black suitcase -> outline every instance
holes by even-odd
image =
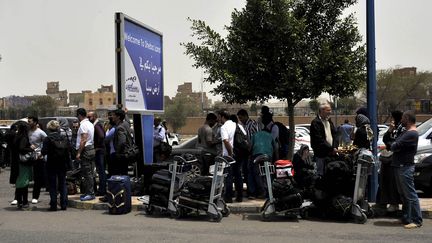
[[[108,184],[108,188],[107,193],[108,197],[109,211],[110,214],[126,214],[130,212],[132,203],[131,202],[131,185],[129,176],[120,176],[114,175],[107,180]]]

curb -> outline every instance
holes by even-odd
[[[77,195],[71,195],[68,199],[68,207],[84,210],[108,210],[108,204],[100,202],[98,198],[90,201],[80,201],[79,196]],[[231,213],[238,214],[251,214],[260,213],[262,205],[264,204],[264,200],[253,200],[240,203],[231,203],[227,204],[230,209]],[[132,198],[132,211],[144,211],[144,206],[142,202],[138,200],[138,197],[134,196]],[[423,218],[428,219],[432,219],[432,210],[421,208]]]
[[[99,199],[101,197],[96,197],[96,199],[88,201],[80,201],[79,195],[72,195],[68,197],[68,207],[84,210],[108,210],[108,204],[100,202]],[[264,200],[255,200],[247,202],[241,203],[237,203],[227,204],[230,209],[231,213],[239,214],[252,213],[259,213],[262,205],[264,204]],[[142,202],[138,200],[138,197],[134,196],[132,198],[132,211],[139,211],[144,210],[144,206]]]

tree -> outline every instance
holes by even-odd
[[[50,116],[54,116],[57,109],[57,105],[54,99],[49,96],[38,96],[33,102],[31,106],[28,110],[29,111],[34,114],[31,115],[36,115],[40,117]]]
[[[309,106],[311,110],[317,114],[318,114],[318,112],[320,104],[318,100],[314,99],[310,101],[309,102]]]
[[[200,113],[200,109],[199,104],[195,102],[190,98],[185,96],[177,96],[173,101],[173,102],[165,107],[164,117],[167,121],[172,127],[174,132],[176,132],[182,127],[186,124],[186,118],[189,116],[194,116]]]
[[[359,106],[357,100],[358,99],[354,96],[352,97],[347,97],[341,98],[337,100],[337,108],[340,114],[345,115],[351,115],[355,113],[355,111]]]
[[[222,95],[224,101],[230,103],[244,103],[248,101],[265,101],[271,98],[276,98],[287,102],[290,127],[294,127],[294,108],[297,103],[306,98],[319,96],[323,92],[327,92],[331,95],[344,96],[353,94],[360,86],[364,85],[365,69],[365,51],[353,15],[342,17],[343,10],[355,3],[357,0],[337,0],[333,1],[311,0],[248,0],[245,7],[240,11],[235,9],[232,15],[231,25],[225,27],[228,31],[228,37],[224,38],[200,20],[191,20],[193,35],[201,42],[199,45],[192,42],[183,43],[186,49],[185,53],[195,60],[194,66],[203,68],[208,75],[205,81],[218,84],[212,92]],[[292,158],[294,144],[290,144],[289,158]],[[294,129],[290,129],[290,137],[294,138]]]
[[[432,87],[432,73],[428,72],[419,72],[415,75],[400,75],[392,69],[378,71],[377,78],[377,110],[380,115],[379,117],[381,122],[387,122],[390,117],[390,112],[398,109],[401,110],[406,110],[407,99],[411,98],[422,99],[430,99],[429,94],[430,87]]]

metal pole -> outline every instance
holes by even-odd
[[[374,5],[374,0],[367,0],[367,63],[367,103],[368,111],[370,118],[371,124],[374,134],[372,145],[372,151],[375,157],[377,156],[377,138],[378,134],[377,127],[377,121],[376,98],[376,66],[375,43],[375,28]],[[377,168],[375,168],[372,173],[370,178],[369,189],[369,193],[368,197],[370,201],[375,201],[378,184],[378,177]]]

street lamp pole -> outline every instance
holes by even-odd
[[[374,5],[374,0],[367,0],[367,6],[366,4],[367,12],[367,105],[369,116],[370,114],[371,128],[373,129],[374,135],[372,145],[372,151],[375,157],[377,156],[377,138],[378,134],[377,129],[377,121],[376,98],[376,64],[375,41],[375,28]],[[369,197],[370,201],[375,201],[378,187],[378,177],[377,168],[375,168],[372,173],[370,178],[369,189]]]

